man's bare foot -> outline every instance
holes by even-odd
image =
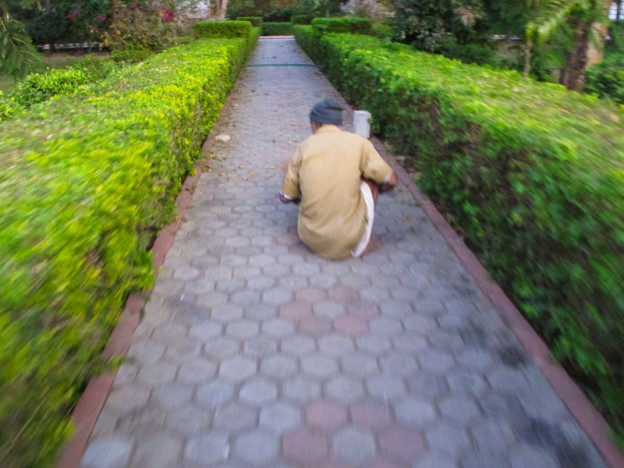
[[[362,256],[367,255],[379,249],[383,246],[383,239],[380,237],[376,235],[372,235],[367,246],[361,255]]]

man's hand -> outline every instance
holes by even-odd
[[[393,189],[394,189],[397,184],[397,177],[394,171],[391,174],[390,178],[384,183],[379,185],[379,189],[380,193],[391,191]]]

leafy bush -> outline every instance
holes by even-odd
[[[459,44],[454,41],[450,41],[443,44],[441,47],[440,53],[446,57],[456,59],[466,63],[472,63],[480,65],[490,65],[494,63],[494,51],[492,47],[486,44]]]
[[[284,36],[293,34],[293,28],[291,23],[277,23],[267,22],[263,23],[262,30],[262,36]]]
[[[235,19],[238,21],[248,21],[255,27],[261,27],[263,23],[263,19],[262,17],[254,16],[242,16]]]
[[[81,387],[99,368],[99,354],[130,290],[151,285],[152,269],[148,248],[156,231],[171,219],[182,178],[192,167],[238,73],[257,38],[257,29],[255,35],[240,39],[198,40],[187,46],[169,49],[138,66],[128,66],[91,89],[34,107],[21,118],[0,125],[0,259],[0,426],[0,465],[10,467],[52,465],[58,448],[70,430],[68,415]]]
[[[293,15],[291,18],[291,24],[309,25],[314,18],[314,16],[313,15],[305,14],[301,14],[297,15]]]
[[[136,49],[124,49],[120,50],[112,51],[110,55],[110,59],[117,63],[136,63],[141,62],[145,60],[153,55],[153,53],[149,51]]]
[[[420,184],[462,230],[469,245],[479,253],[482,262],[551,345],[551,349],[583,386],[617,432],[624,436],[624,355],[620,341],[624,333],[624,192],[622,165],[624,161],[624,114],[590,96],[567,92],[558,85],[538,83],[512,71],[497,71],[464,64],[366,36],[316,34],[306,26],[297,26],[294,33],[304,49],[323,49],[318,62],[347,99],[372,112],[377,129],[401,151],[413,157],[421,173]]]
[[[290,22],[292,17],[292,16],[305,13],[307,13],[300,8],[288,7],[282,8],[274,8],[263,14],[263,20],[266,22]]]
[[[343,17],[339,18],[316,18],[310,23],[314,29],[322,34],[329,33],[342,33],[365,34],[372,34],[372,23],[368,18],[352,17]]]
[[[161,7],[148,0],[126,0],[117,4],[114,24],[105,35],[105,42],[114,50],[122,50],[126,49],[143,50],[153,52],[159,52],[175,44],[175,25],[174,21],[175,15],[174,8]]]
[[[228,38],[247,37],[251,34],[251,24],[247,21],[209,21],[205,22],[199,22],[194,25],[195,36],[199,38],[215,38],[224,37]]]
[[[624,104],[624,56],[618,58],[598,63],[586,70],[585,77],[585,92],[592,93],[597,95],[602,98],[610,98],[620,104]]]
[[[44,73],[34,73],[29,75],[17,84],[15,92],[16,101],[23,107],[29,107],[32,105],[46,100],[53,96],[64,94],[70,94],[77,91],[81,85],[83,85],[90,81],[89,75],[79,68],[72,68],[63,69],[52,69]]]
[[[23,111],[24,110],[22,106],[18,104],[14,97],[10,95],[8,96],[0,91],[0,122],[6,120]]]

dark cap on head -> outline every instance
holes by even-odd
[[[332,98],[328,97],[314,105],[309,116],[311,121],[323,124],[343,125],[343,109],[339,102]]]

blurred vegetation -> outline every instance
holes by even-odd
[[[249,28],[247,37],[231,39],[200,39],[151,57],[139,66],[128,66],[66,96],[35,104],[21,116],[0,124],[0,184],[0,258],[0,344],[0,465],[4,467],[52,466],[60,446],[71,432],[69,414],[83,385],[102,367],[100,353],[130,291],[151,286],[152,266],[148,249],[158,229],[171,220],[175,207],[174,201],[185,174],[190,171],[238,73],[260,32]]]
[[[461,63],[365,35],[321,34],[310,26],[295,26],[296,41],[313,57],[348,101],[373,113],[376,130],[410,158],[420,172],[419,185],[435,200],[491,273],[546,340],[554,354],[585,389],[620,439],[624,434],[624,351],[621,345],[624,334],[624,210],[624,114],[620,109],[590,96],[568,92],[559,85],[536,82],[512,71],[499,71]]]

